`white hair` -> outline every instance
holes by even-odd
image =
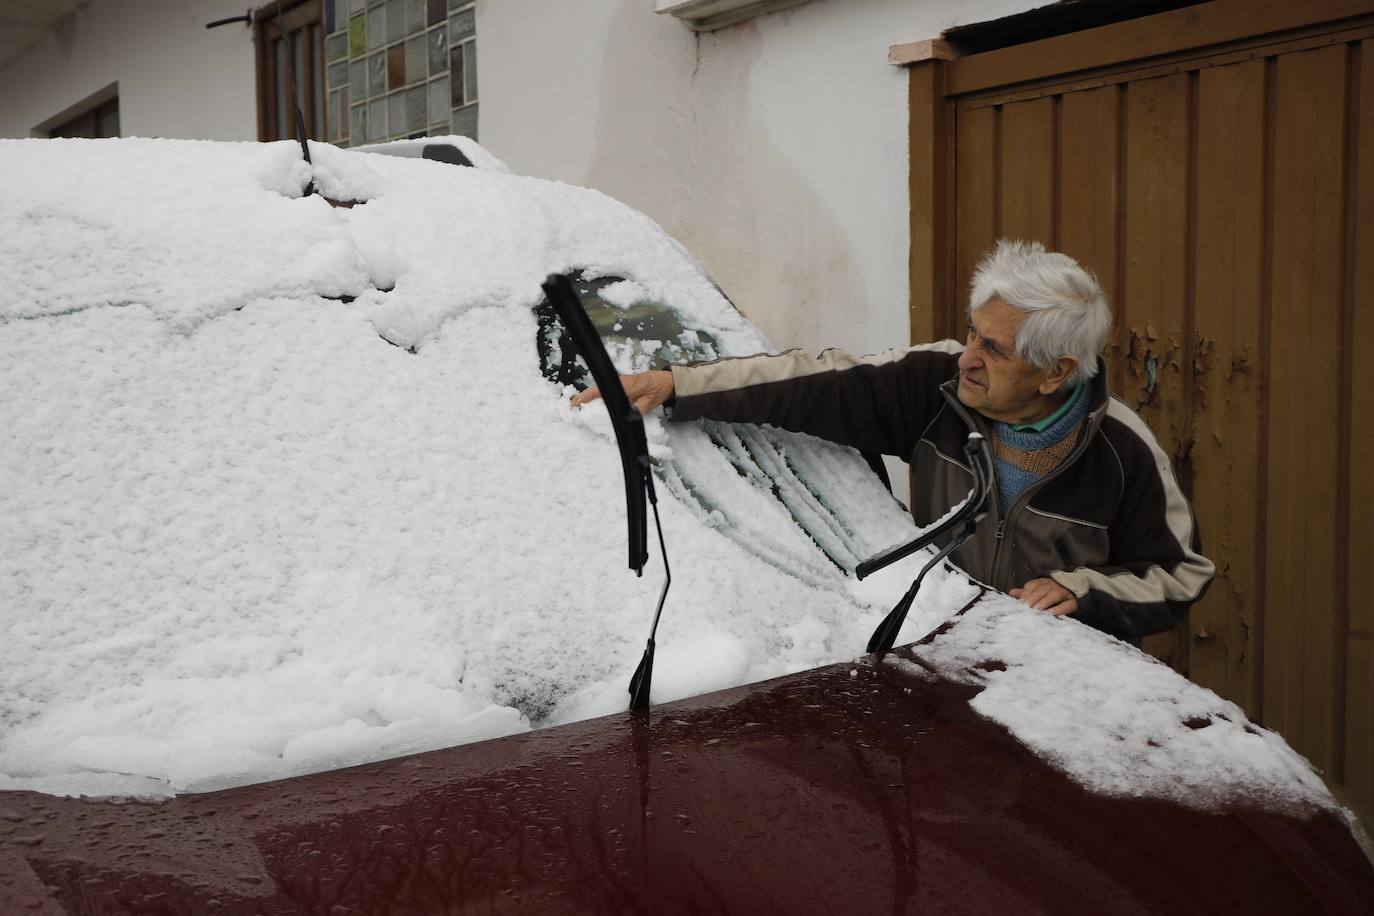
[[[1111,309],[1096,278],[1068,255],[1046,250],[1041,243],[1002,239],[980,260],[972,277],[969,310],[970,315],[995,297],[1028,314],[1019,327],[1014,344],[1018,357],[1043,370],[1052,369],[1061,355],[1077,358],[1078,369],[1066,382],[1070,385],[1093,378],[1097,372],[1098,358],[1104,347],[1111,324]]]

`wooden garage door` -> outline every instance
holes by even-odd
[[[1278,731],[1368,810],[1374,806],[1374,484],[1374,36],[1374,5],[1353,3],[1274,4],[1221,2],[939,64],[939,73],[913,74],[913,335],[958,330],[970,275],[979,256],[999,237],[1034,239],[1067,252],[1095,271],[1113,302],[1117,318],[1107,354],[1111,387],[1152,426],[1192,497],[1207,551],[1220,571],[1208,596],[1177,632],[1150,640],[1149,650]],[[946,290],[918,289],[917,273],[942,264],[955,284]],[[916,135],[924,112],[937,141]]]

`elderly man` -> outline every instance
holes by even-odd
[[[973,482],[961,448],[970,431],[980,431],[992,445],[998,487],[988,516],[952,559],[970,575],[1048,613],[1067,615],[1130,642],[1174,626],[1211,583],[1213,564],[1201,555],[1197,527],[1168,459],[1140,417],[1108,393],[1100,354],[1110,328],[1110,309],[1096,280],[1072,259],[1036,244],[1002,241],[981,261],[973,278],[965,346],[951,341],[858,358],[831,349],[813,357],[800,351],[723,360],[622,377],[627,393],[642,413],[668,402],[675,420],[703,418],[769,424],[907,460],[914,469],[912,511],[918,524],[930,525],[966,496]],[[577,407],[599,395],[592,387],[573,400]]]

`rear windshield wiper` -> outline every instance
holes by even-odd
[[[871,653],[890,650],[927,573],[973,535],[978,525],[987,516],[986,507],[994,478],[990,455],[983,435],[971,431],[964,449],[975,482],[969,497],[957,512],[909,542],[859,563],[854,572],[859,580],[936,542],[958,529],[958,533],[925,565],[901,600],[876,628],[869,641],[867,651]]]
[[[608,410],[619,450],[626,491],[629,567],[641,576],[648,557],[646,500],[652,508],[665,572],[665,581],[661,590],[643,657],[630,682],[631,710],[648,708],[657,627],[671,580],[659,515],[642,416],[629,400],[603,344],[567,275],[551,274],[542,285],[547,301],[556,312],[588,366]]]

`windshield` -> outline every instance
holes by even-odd
[[[677,497],[697,511],[702,518],[764,560],[808,581],[822,582],[835,566],[849,573],[863,559],[908,536],[911,528],[903,510],[856,451],[811,437],[766,426],[702,421],[670,426],[672,460],[655,462],[655,471]],[[667,368],[672,363],[710,360],[726,356],[716,338],[669,304],[654,301],[644,286],[620,276],[592,277],[574,274],[574,287],[614,362],[623,373]],[[537,348],[543,373],[550,382],[582,388],[592,383],[590,374],[552,308],[543,301],[535,309],[538,320]]]

